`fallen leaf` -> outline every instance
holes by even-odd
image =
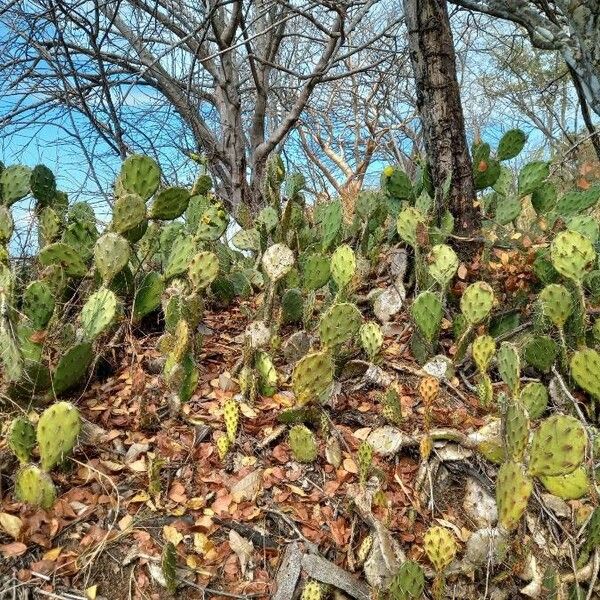
[[[6,557],[14,557],[23,555],[27,551],[27,547],[24,543],[18,542],[14,542],[4,545],[0,545],[0,552]]]
[[[43,558],[43,560],[52,561],[56,561],[62,552],[62,548],[63,547],[59,546],[57,547],[52,549],[44,553]]]
[[[252,543],[244,538],[242,536],[232,529],[229,533],[229,544],[231,548],[237,556],[240,563],[240,568],[243,576],[245,576],[247,568],[250,566],[251,558],[254,548]]]
[[[234,502],[238,503],[242,501],[253,501],[259,494],[262,488],[262,478],[263,472],[261,469],[257,469],[244,477],[231,487],[231,494]]]
[[[163,528],[163,536],[166,541],[171,542],[175,547],[183,540],[183,536],[174,526],[165,525]]]
[[[4,531],[6,531],[9,535],[15,539],[18,538],[23,525],[22,520],[18,517],[4,512],[0,514],[0,525]]]
[[[95,600],[97,596],[97,585],[93,585],[86,589],[85,592],[86,598],[89,600]]]

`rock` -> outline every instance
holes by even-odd
[[[507,532],[499,528],[485,527],[474,532],[466,543],[465,559],[475,567],[483,566],[489,564],[499,564],[505,557],[508,547],[508,543],[509,537]]]
[[[494,524],[497,520],[498,514],[496,502],[494,498],[483,486],[478,480],[472,477],[468,477],[466,481],[465,496],[463,502],[463,507],[465,511],[478,527],[486,527]]]
[[[407,436],[400,430],[391,426],[385,426],[374,429],[367,438],[367,442],[371,445],[373,451],[382,456],[390,456],[396,454],[402,447],[408,443]]]
[[[558,497],[548,493],[543,493],[541,497],[545,506],[553,512],[557,517],[568,518],[571,516],[571,510],[568,504],[562,499]]]
[[[245,336],[250,339],[250,344],[253,349],[258,349],[266,347],[269,345],[271,334],[269,327],[262,321],[254,321],[248,325],[245,332]]]
[[[306,331],[299,331],[292,334],[284,343],[282,348],[285,359],[289,363],[297,363],[301,358],[307,354],[311,346],[311,337]]]
[[[447,357],[443,355],[437,355],[428,361],[423,367],[423,371],[428,374],[439,379],[451,380],[454,376],[454,367],[452,361]]]
[[[499,418],[492,417],[485,425],[478,430],[468,435],[470,441],[475,444],[478,452],[487,459],[498,464],[502,462],[504,456],[503,443],[501,433],[501,423]]]
[[[327,441],[325,449],[325,454],[327,462],[336,468],[340,466],[342,459],[342,453],[340,445],[337,437],[331,435]]]
[[[376,297],[373,303],[373,311],[377,319],[383,323],[388,321],[402,309],[404,299],[400,292],[395,287],[389,287],[378,295]]]
[[[390,272],[394,277],[398,279],[403,280],[406,273],[408,260],[407,259],[407,251],[403,248],[399,248],[390,251]]]

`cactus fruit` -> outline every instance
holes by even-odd
[[[558,355],[559,348],[556,342],[552,339],[546,336],[535,336],[528,340],[523,349],[523,357],[527,363],[542,373],[548,373],[551,369]]]
[[[118,184],[125,192],[137,194],[147,201],[157,190],[160,182],[160,169],[158,164],[150,157],[139,155],[131,155],[123,162],[118,179]]]
[[[367,441],[363,441],[359,446],[357,453],[357,460],[359,479],[361,485],[365,485],[372,467],[373,457],[373,448]]]
[[[134,320],[138,321],[159,308],[161,303],[161,297],[164,291],[164,283],[159,273],[152,271],[145,275],[138,288],[135,295],[133,305],[132,312]]]
[[[44,509],[50,509],[53,505],[56,499],[56,490],[52,481],[49,475],[34,465],[25,465],[17,473],[15,477],[15,495],[18,500],[33,506],[38,506]]]
[[[497,359],[498,371],[503,381],[509,388],[514,397],[517,395],[520,383],[520,359],[519,354],[515,346],[508,342],[503,342],[500,347],[497,353]]]
[[[226,231],[229,220],[228,216],[221,204],[216,204],[208,207],[203,213],[199,220],[195,236],[200,241],[216,241]]]
[[[582,350],[577,351],[572,355],[570,363],[570,372],[577,385],[590,394],[595,399],[600,400],[600,353],[592,349],[587,348]]]
[[[66,243],[61,242],[57,242],[52,244],[48,245],[41,249],[38,255],[38,259],[41,265],[45,266],[56,265],[60,265],[68,276],[73,277],[84,277],[87,273],[87,268],[78,251]]]
[[[323,591],[323,587],[318,581],[314,580],[308,580],[304,586],[300,600],[323,600],[324,596]]]
[[[513,129],[506,132],[502,137],[499,142],[496,154],[498,159],[502,161],[511,159],[517,156],[522,150],[527,140],[527,135],[522,131],[518,129]]]
[[[120,235],[115,233],[109,232],[100,237],[97,241],[94,248],[94,259],[96,267],[103,281],[108,284],[119,273],[123,270],[129,261],[130,253],[130,246],[126,239]]]
[[[405,560],[391,582],[388,591],[388,596],[389,600],[417,600],[421,599],[424,591],[425,579],[423,570],[419,564],[410,560]]]
[[[490,285],[482,281],[478,281],[468,286],[463,293],[460,302],[460,308],[469,325],[473,326],[484,320],[489,314],[492,308],[494,300],[494,292]]]
[[[488,370],[496,350],[496,344],[494,338],[488,335],[481,335],[476,337],[472,345],[472,352],[473,360],[479,372],[484,374]]]
[[[301,261],[302,284],[305,289],[310,290],[317,290],[326,285],[330,277],[330,262],[329,258],[319,253],[313,253],[308,255],[305,259]],[[351,274],[350,279],[353,278]]]
[[[520,401],[526,409],[531,419],[536,419],[542,416],[546,409],[548,404],[548,392],[545,386],[539,382],[529,382],[521,389],[520,396]]]
[[[54,311],[55,303],[53,295],[49,285],[42,280],[38,280],[29,284],[24,293],[22,310],[31,323],[34,329],[39,330],[44,329],[50,320]]]
[[[53,388],[54,392],[57,396],[68,390],[78,384],[84,376],[88,367],[91,363],[94,355],[91,343],[86,342],[77,344],[68,349],[60,359],[53,375]]]
[[[521,197],[528,195],[532,193],[543,185],[549,174],[549,163],[541,161],[535,161],[525,165],[520,171],[518,177],[518,190]]]
[[[263,255],[262,260],[262,264],[264,271],[271,281],[276,282],[288,274],[294,265],[295,259],[292,250],[284,244],[274,244],[267,249]]]
[[[533,476],[554,476],[567,474],[573,471],[583,462],[587,443],[587,435],[584,427],[575,417],[568,415],[556,414],[543,421],[534,433],[530,451],[529,473]]]
[[[330,266],[331,276],[337,286],[338,289],[343,289],[351,282],[356,270],[356,258],[354,252],[350,246],[345,244],[338,247],[331,256]]]
[[[190,195],[187,189],[180,187],[170,187],[162,190],[157,194],[150,208],[149,213],[150,218],[157,220],[173,220],[181,216],[187,209],[190,199]]]
[[[4,205],[9,207],[17,201],[28,195],[30,191],[30,184],[31,170],[27,167],[20,165],[14,165],[5,168],[0,174],[0,196]]]
[[[317,443],[314,435],[306,426],[298,424],[300,425],[295,425],[290,429],[288,441],[295,460],[302,463],[310,463],[317,459]]]
[[[529,418],[526,408],[519,402],[514,401],[508,406],[504,419],[506,454],[510,459],[520,460],[522,458],[528,443],[530,430]]]
[[[21,463],[26,463],[30,461],[32,452],[36,443],[36,437],[35,428],[27,418],[21,417],[16,417],[10,424],[7,434],[7,442],[10,449]]]
[[[424,549],[430,561],[437,572],[443,572],[446,567],[448,567],[455,557],[458,550],[458,546],[455,537],[449,529],[437,526],[432,526],[426,532],[423,538]]]
[[[443,313],[443,307],[441,301],[433,292],[427,291],[423,291],[416,297],[411,306],[411,315],[416,326],[423,337],[430,343],[436,339],[441,325]]]
[[[41,467],[46,472],[64,460],[65,456],[70,453],[76,444],[81,428],[81,420],[78,410],[71,404],[67,402],[59,402],[52,405],[41,414],[37,426],[37,439],[39,448]]]
[[[84,305],[81,312],[81,323],[85,340],[92,341],[109,329],[110,326],[115,322],[119,309],[119,304],[116,295],[110,290],[106,288],[102,288],[90,296]]]
[[[353,303],[339,303],[331,306],[322,316],[319,325],[319,337],[324,347],[331,348],[335,348],[343,344],[352,340],[358,333],[360,329],[362,321],[362,316],[358,308]]]
[[[123,234],[133,229],[141,224],[146,218],[146,205],[144,199],[140,196],[136,194],[126,194],[117,198],[114,204],[113,211],[111,229],[117,233]]]
[[[259,392],[264,396],[271,397],[277,390],[277,372],[273,363],[269,355],[263,351],[257,351],[255,359],[255,366],[258,376],[258,380]]]
[[[551,258],[554,268],[562,275],[577,282],[581,282],[587,270],[596,257],[596,252],[590,240],[585,236],[575,231],[569,231],[567,230],[559,233],[552,242],[551,249]]]
[[[212,252],[204,251],[195,255],[191,260],[188,269],[188,277],[195,292],[202,290],[209,286],[219,273],[219,263],[217,255]]]
[[[508,461],[503,463],[498,472],[496,484],[496,499],[498,510],[498,523],[509,531],[516,528],[526,508],[530,496],[533,490],[533,480],[525,474],[522,465],[517,462]]]
[[[230,449],[232,444],[228,435],[224,434],[218,437],[216,442],[217,450],[220,460],[224,460]]]
[[[0,205],[0,244],[3,244],[9,241],[12,235],[14,228],[14,224],[11,213],[7,207]]]
[[[429,273],[434,280],[440,285],[445,288],[451,281],[458,270],[459,262],[457,255],[451,247],[445,244],[439,244],[432,247],[427,260],[428,262]]]
[[[336,239],[341,228],[343,219],[342,206],[340,200],[335,200],[331,202],[317,204],[315,211],[315,220],[320,231],[323,251],[327,251]]]
[[[240,411],[238,402],[233,399],[229,399],[224,403],[223,410],[223,415],[225,423],[227,435],[231,443],[233,444],[237,436],[240,418]]]
[[[333,367],[331,356],[325,351],[309,353],[297,362],[294,368],[292,378],[292,386],[298,404],[303,405],[309,402],[317,400],[329,389],[333,381]]]
[[[590,481],[586,469],[582,465],[569,474],[555,476],[540,476],[540,480],[548,492],[564,500],[573,500],[581,498],[589,492],[590,486]]]
[[[407,207],[398,214],[396,225],[398,233],[403,241],[413,247],[417,246],[417,231],[420,224],[425,224],[426,220],[425,216],[418,209],[411,207]]]
[[[377,356],[382,347],[384,340],[381,327],[375,321],[370,321],[365,323],[360,327],[359,334],[361,345],[370,360],[373,361]]]

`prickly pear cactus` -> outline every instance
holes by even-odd
[[[262,262],[263,269],[271,281],[278,281],[290,272],[295,262],[294,255],[291,249],[283,244],[274,244],[267,249],[263,255]]]
[[[342,226],[343,218],[342,206],[340,200],[335,200],[331,202],[317,204],[315,211],[315,220],[319,229],[322,242],[322,247],[323,251],[327,251],[336,239]]]
[[[596,257],[596,252],[589,238],[575,231],[570,231],[566,230],[558,234],[553,241],[551,247],[551,257],[554,268],[562,275],[577,282],[581,282],[586,272]]]
[[[359,475],[359,480],[362,485],[366,483],[372,467],[373,459],[373,448],[367,441],[363,441],[360,445],[357,452],[357,460]]]
[[[381,328],[375,321],[370,321],[365,323],[360,327],[359,334],[361,345],[370,360],[373,361],[377,356],[382,347],[384,339]]]
[[[509,388],[513,396],[517,396],[520,383],[520,359],[518,351],[514,344],[507,342],[503,342],[500,347],[497,353],[497,359],[498,371],[503,381]]]
[[[13,165],[5,168],[0,174],[0,190],[2,202],[5,206],[9,207],[16,202],[29,194],[30,190],[30,184],[31,170],[27,167],[20,165]]]
[[[109,232],[100,237],[97,241],[94,248],[94,259],[97,270],[105,283],[107,284],[111,282],[115,276],[123,270],[129,261],[130,253],[130,246],[126,239],[120,235],[115,233]]]
[[[526,409],[531,419],[536,419],[542,416],[546,409],[548,404],[548,392],[545,386],[540,382],[529,382],[521,389],[520,396],[520,401]]]
[[[309,463],[315,461],[317,457],[317,443],[314,435],[305,425],[295,425],[290,429],[288,441],[295,460],[302,463]]]
[[[319,253],[312,253],[301,260],[302,286],[308,290],[317,290],[326,285],[330,277],[330,259],[324,255]],[[352,274],[348,280],[352,279]]]
[[[157,163],[150,157],[139,155],[132,155],[123,162],[118,179],[118,183],[117,187],[128,193],[133,193],[141,196],[144,200],[148,200],[157,190],[160,182],[160,169]]]
[[[115,294],[110,290],[106,288],[102,288],[90,296],[84,305],[81,312],[81,323],[85,339],[89,341],[93,341],[103,333],[107,331],[116,320],[119,310],[119,303]]]
[[[308,580],[305,585],[302,592],[301,600],[324,600],[323,587],[319,582],[315,580]]]
[[[221,435],[216,442],[217,450],[220,460],[224,460],[228,453],[231,447],[232,443],[228,435]]]
[[[556,496],[565,500],[573,500],[581,498],[590,491],[590,482],[587,471],[584,467],[579,467],[572,472],[564,475],[554,476],[540,476],[540,480],[548,492]]]
[[[489,314],[492,308],[494,301],[494,293],[491,287],[487,282],[479,281],[468,286],[463,293],[460,302],[460,308],[469,325],[473,326],[483,321]]]
[[[11,213],[7,207],[0,205],[0,244],[3,244],[9,241],[12,235],[14,228],[14,224]]]
[[[381,394],[380,399],[382,406],[382,413],[386,420],[394,425],[399,426],[403,420],[402,409],[398,392],[391,386],[385,393]]]
[[[45,266],[56,265],[60,265],[68,276],[77,278],[84,277],[87,273],[88,269],[81,257],[79,252],[69,245],[62,242],[57,242],[48,245],[41,249],[38,255],[38,259],[41,265]]]
[[[220,238],[227,229],[229,218],[221,203],[209,206],[202,214],[199,220],[195,237],[200,241],[215,241]]]
[[[429,273],[434,280],[441,286],[446,288],[454,277],[458,269],[459,263],[458,257],[452,248],[444,243],[433,246],[428,257],[428,261]]]
[[[569,415],[556,414],[543,421],[534,433],[530,452],[529,473],[533,476],[554,476],[567,474],[575,470],[583,462],[587,443],[587,434],[583,425],[574,417]]]
[[[555,362],[559,352],[559,346],[553,339],[547,336],[534,336],[528,340],[523,349],[523,357],[528,364],[543,373],[548,373],[551,369]]]
[[[539,298],[544,316],[548,317],[556,327],[560,328],[564,327],[565,323],[573,311],[573,299],[569,291],[563,285],[557,284],[549,284],[540,293]]]
[[[138,321],[159,308],[161,304],[161,298],[164,291],[164,283],[160,274],[154,270],[145,275],[136,291],[133,306],[132,313],[134,321]]]
[[[60,359],[52,377],[52,386],[54,393],[58,396],[78,384],[83,378],[88,368],[92,361],[94,355],[91,343],[86,342],[72,345]]]
[[[525,165],[520,171],[518,177],[518,190],[521,197],[531,194],[543,185],[549,174],[549,163],[542,161],[535,161]]]
[[[433,526],[428,529],[423,537],[424,549],[430,561],[438,572],[442,572],[454,559],[458,550],[458,545],[454,536],[451,531],[445,528],[437,526]]]
[[[600,400],[600,354],[595,350],[587,348],[582,350],[577,351],[571,356],[570,367],[571,374],[577,385],[586,391],[595,399]]]
[[[183,274],[187,271],[192,260],[197,250],[196,245],[193,239],[189,237],[185,237],[176,239],[172,246],[168,256],[164,270],[164,279],[168,280]]]
[[[271,397],[277,390],[277,372],[270,356],[265,351],[257,351],[255,359],[255,366],[258,376],[259,391],[264,396]]]
[[[504,161],[505,160],[509,160],[517,156],[522,150],[527,140],[527,135],[522,131],[518,129],[512,129],[505,133],[500,140],[496,153],[498,160]]]
[[[441,301],[433,292],[427,291],[423,291],[416,297],[411,306],[411,315],[416,326],[423,337],[431,344],[437,338],[441,325],[443,313],[443,307]]]
[[[292,378],[292,386],[297,402],[301,405],[318,400],[330,387],[333,381],[333,365],[330,354],[324,351],[308,354],[298,361],[294,368]]]
[[[149,211],[151,219],[160,220],[173,220],[181,216],[186,210],[189,204],[190,199],[190,195],[187,189],[180,187],[171,187],[161,190],[156,196]]]
[[[517,460],[521,460],[528,444],[530,431],[529,415],[523,405],[519,402],[513,401],[507,408],[504,420],[506,453],[509,458]]]
[[[40,417],[37,426],[37,437],[39,448],[41,466],[44,471],[48,471],[64,460],[65,456],[69,454],[76,444],[81,428],[81,420],[78,410],[71,404],[67,402],[58,402],[46,409]]]
[[[530,496],[533,490],[533,482],[531,478],[525,474],[523,467],[519,462],[508,461],[502,464],[498,472],[496,484],[496,499],[498,510],[498,523],[509,531],[516,528],[526,508]]]
[[[239,405],[235,399],[229,399],[224,403],[223,410],[223,416],[226,428],[227,436],[232,444],[234,443],[237,436],[240,418],[240,412]]]
[[[426,376],[421,379],[419,385],[419,393],[426,405],[431,405],[437,398],[439,394],[440,389],[440,385],[439,381],[436,377],[430,376]]]
[[[301,322],[304,314],[304,299],[300,290],[294,288],[292,289],[288,289],[283,295],[281,301],[281,308],[282,322],[285,324]]]
[[[27,418],[21,417],[17,417],[11,422],[6,436],[8,445],[11,450],[22,464],[30,461],[32,452],[36,443],[36,437],[35,428]]]
[[[29,284],[24,293],[22,311],[31,323],[34,329],[41,330],[45,328],[53,314],[55,306],[55,300],[49,285],[42,280],[38,280]]]
[[[475,338],[472,345],[472,352],[473,360],[479,372],[483,373],[487,372],[496,351],[496,342],[490,335],[480,335]]]
[[[136,194],[126,194],[117,198],[113,206],[113,211],[111,229],[117,233],[124,234],[143,223],[146,218],[146,205],[144,199],[140,196]]]
[[[353,303],[339,303],[331,306],[322,316],[319,325],[319,337],[324,347],[329,348],[336,348],[345,343],[352,340],[358,333],[362,323],[362,316],[358,308]]]
[[[401,239],[414,248],[417,244],[417,232],[419,225],[426,223],[426,218],[420,211],[413,207],[407,207],[398,214],[396,225],[398,233]]]
[[[34,465],[25,465],[17,473],[15,477],[15,495],[18,500],[33,506],[38,506],[44,509],[50,509],[53,505],[56,499],[56,490],[52,481],[49,475]]]
[[[350,246],[346,245],[341,245],[332,253],[330,264],[331,276],[339,290],[344,288],[351,282],[356,270],[356,260],[354,252]]]
[[[425,583],[425,579],[423,570],[419,564],[410,560],[405,560],[392,580],[388,590],[388,594],[389,600],[419,600],[423,595]]]
[[[219,262],[216,254],[208,251],[203,251],[195,255],[190,262],[188,270],[188,277],[195,292],[205,289],[212,283],[219,273]]]

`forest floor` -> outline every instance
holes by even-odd
[[[219,460],[215,440],[224,429],[221,404],[239,391],[230,374],[241,357],[246,316],[254,301],[244,301],[224,312],[207,313],[204,322],[207,328],[201,358],[201,378],[196,393],[178,418],[170,417],[161,378],[147,368],[157,356],[155,334],[130,333],[126,352],[114,353],[111,376],[90,382],[80,396],[71,398],[90,425],[91,437],[84,439],[63,469],[52,474],[60,495],[52,511],[34,510],[13,501],[9,476],[2,478],[0,510],[0,599],[49,597],[67,600],[149,598],[167,598],[159,561],[166,540],[176,545],[180,580],[176,598],[271,598],[277,586],[299,591],[307,574],[340,585],[336,598],[363,598],[368,594],[358,555],[360,546],[372,527],[354,506],[359,491],[356,449],[374,428],[384,425],[376,387],[344,381],[326,408],[330,421],[330,442],[319,436],[319,459],[310,465],[294,462],[277,414],[293,405],[293,397],[286,389],[291,366],[276,360],[281,379],[280,391],[271,398],[259,397],[253,406],[242,404],[241,430],[236,444],[226,461]],[[437,442],[429,463],[438,461],[433,480],[421,482],[419,445],[409,446],[389,457],[375,456],[374,465],[384,491],[373,498],[372,511],[409,557],[426,564],[421,538],[432,523],[451,527],[461,545],[478,526],[464,507],[467,479],[474,477],[489,498],[494,493],[489,464],[452,442]],[[420,370],[409,352],[411,325],[404,309],[385,328],[386,337],[379,364],[399,388],[404,418],[400,430],[412,437],[423,432],[423,407],[417,390]],[[457,377],[444,386],[433,409],[433,425],[470,433],[486,421],[476,395]],[[482,598],[487,583],[485,573],[473,585],[460,577],[448,577],[447,591],[454,598]],[[498,585],[510,591],[508,598],[519,597],[511,578]],[[19,529],[14,538],[6,533],[11,527]]]

